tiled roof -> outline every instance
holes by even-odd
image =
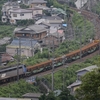
[[[33,34],[44,32],[48,30],[42,25],[31,25],[26,27],[21,27],[15,28],[14,32],[17,33],[21,33],[25,32],[23,33],[27,32],[28,34],[28,31],[30,35],[30,33]]]
[[[2,62],[4,62],[9,61],[13,59],[13,57],[6,53],[2,54]]]

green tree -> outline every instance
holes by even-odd
[[[96,69],[95,70],[88,73],[84,76],[82,78],[82,85],[80,86],[81,87],[76,90],[76,96],[77,100],[100,100],[100,68]]]
[[[60,98],[57,100],[75,100],[75,99],[70,93],[68,90],[69,89],[65,89],[58,97]]]

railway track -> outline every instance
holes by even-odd
[[[96,22],[97,20],[97,24],[95,25],[96,33],[95,35],[98,37],[99,35],[100,34],[98,25],[100,25],[100,21],[98,17],[99,16],[90,12],[84,11],[82,9],[81,13],[84,17],[92,22],[93,18]],[[70,63],[68,63],[65,65],[61,66],[57,68],[55,68],[54,72],[55,72],[62,69],[63,68],[65,68],[65,66],[69,66],[73,64],[83,62],[87,59],[88,59],[94,56],[94,55],[98,55],[99,54],[99,50],[86,56],[80,59],[77,59],[77,60]],[[35,76],[40,77],[48,74],[52,74],[51,73],[52,70],[47,70],[49,71],[39,73],[31,76],[31,77]],[[8,84],[9,83],[5,83],[5,84],[2,85],[4,86]],[[27,78],[23,78],[26,80],[27,80]],[[80,11],[78,10],[74,9],[77,11]],[[94,22],[93,24],[95,24]],[[91,21],[91,19],[92,19],[92,20]],[[12,83],[12,82],[11,81],[11,83]]]

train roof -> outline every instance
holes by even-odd
[[[13,68],[17,68],[15,67],[11,68],[13,69],[10,68],[12,70],[6,69],[1,71],[0,74],[0,80],[8,79],[14,77],[18,75],[17,72],[18,71],[19,75],[25,74],[24,73],[24,71],[22,67],[21,66],[18,70],[16,69]]]
[[[0,72],[10,70],[18,67],[16,66],[12,67],[10,67],[2,69],[0,69]],[[18,66],[19,68],[23,66],[21,65]]]

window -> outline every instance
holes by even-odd
[[[17,17],[17,14],[13,14],[13,17]]]
[[[37,39],[39,36],[39,34],[34,35],[36,36]]]
[[[3,21],[5,21],[5,18],[3,18]]]
[[[21,15],[20,13],[20,16],[24,16],[23,12]]]

